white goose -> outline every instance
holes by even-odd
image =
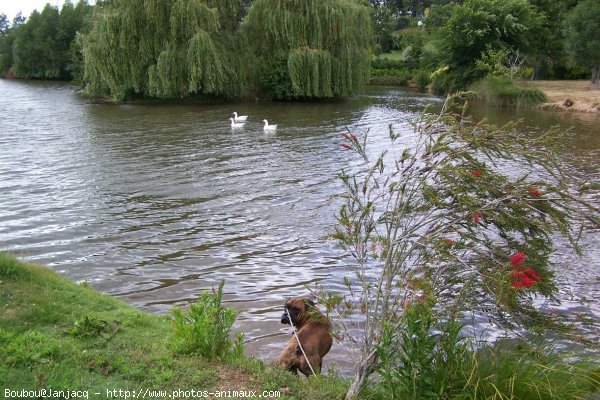
[[[265,119],[261,122],[264,122],[264,131],[275,131],[277,129],[277,125],[269,125],[268,120]]]
[[[238,116],[237,112],[234,112],[234,121],[237,122],[246,122],[248,115],[242,115]]]
[[[234,118],[229,118],[231,122],[231,128],[233,129],[238,128],[242,128],[244,126],[245,122],[235,122]]]

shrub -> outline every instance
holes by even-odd
[[[344,188],[335,232],[331,235],[353,261],[348,264],[348,276],[344,278],[345,293],[322,292],[319,296],[327,311],[351,320],[333,321],[339,337],[343,337],[357,352],[356,373],[345,399],[356,399],[378,367],[381,356],[395,355],[380,351],[387,330],[392,330],[388,348],[401,349],[388,364],[411,372],[406,376],[392,377],[410,390],[426,397],[431,390],[439,398],[446,398],[448,380],[442,374],[437,381],[431,381],[431,371],[440,374],[452,367],[443,364],[453,358],[464,364],[456,329],[448,324],[439,344],[425,336],[445,321],[438,317],[429,322],[421,309],[412,320],[406,304],[419,302],[435,304],[435,311],[444,318],[470,310],[480,310],[500,321],[503,329],[515,332],[543,332],[564,330],[568,315],[537,308],[532,298],[554,298],[558,290],[554,278],[555,264],[551,257],[560,236],[580,255],[579,240],[588,228],[600,226],[597,207],[585,200],[586,177],[559,167],[554,150],[564,141],[564,132],[553,130],[533,136],[518,133],[517,124],[509,123],[499,128],[488,123],[471,121],[466,115],[466,106],[456,102],[460,97],[448,98],[438,115],[424,114],[413,123],[414,139],[395,132],[390,125],[390,142],[379,156],[367,151],[367,135],[343,133],[343,148],[355,150],[365,163],[340,175]],[[423,341],[412,341],[422,331]]]
[[[508,77],[502,76],[489,76],[472,85],[472,89],[478,93],[478,97],[485,102],[495,106],[506,107],[529,108],[547,101],[547,96],[540,90],[536,88],[529,88],[516,86]]]
[[[404,61],[400,60],[395,60],[383,57],[375,57],[371,62],[371,70],[392,69],[404,69],[406,66]]]
[[[428,71],[419,70],[414,76],[413,78],[413,82],[416,87],[421,90],[425,90],[429,85],[431,82],[430,73],[426,72]]]
[[[234,358],[243,354],[243,334],[238,334],[235,343],[231,341],[230,336],[231,328],[237,316],[237,312],[232,308],[222,307],[224,280],[222,280],[217,291],[212,293],[203,290],[200,301],[192,305],[186,314],[176,307],[173,311],[174,321],[174,336],[171,344],[176,352],[184,354],[197,354],[209,360],[230,357]]]
[[[411,72],[405,69],[398,69],[392,68],[388,69],[371,69],[370,85],[385,85],[406,86],[411,78],[412,76]]]

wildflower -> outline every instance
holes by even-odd
[[[513,267],[517,267],[523,263],[526,259],[527,257],[524,253],[520,252],[518,252],[510,257],[509,260]]]
[[[483,219],[483,215],[481,213],[477,212],[473,215],[473,220],[475,224],[477,224]]]
[[[447,247],[451,247],[454,243],[454,240],[450,238],[446,238],[442,239],[442,244]]]
[[[523,270],[523,274],[529,278],[535,281],[536,283],[540,281],[540,276],[539,272],[534,270],[530,268],[526,268],[528,269]]]
[[[523,288],[529,288],[537,284],[540,280],[540,276],[538,272],[534,270],[530,269],[526,269],[523,271],[514,271],[512,274],[512,286],[518,289]]]
[[[345,143],[343,143],[342,146],[344,149],[349,150],[351,149],[351,146],[349,144]]]
[[[352,141],[354,142],[358,142],[358,139],[356,135],[352,134],[350,136]]]
[[[534,197],[538,198],[541,197],[542,193],[535,187],[531,187],[529,190],[529,194]]]
[[[477,170],[474,170],[470,171],[471,175],[475,177],[480,177],[482,175],[481,171]]]
[[[350,137],[349,132],[345,131],[343,132],[341,132],[341,136],[345,138],[346,139],[350,140]]]

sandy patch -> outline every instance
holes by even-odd
[[[558,109],[583,112],[589,112],[600,113],[600,85],[592,85],[590,80],[580,81],[524,81],[521,83],[525,86],[535,87],[543,91],[548,97],[548,102],[542,105],[543,108]]]

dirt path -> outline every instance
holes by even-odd
[[[589,80],[583,81],[580,80],[576,81],[522,81],[525,86],[535,87],[543,91],[548,97],[548,102],[542,105],[543,108],[560,109],[574,111],[600,113],[600,85],[592,85]]]

